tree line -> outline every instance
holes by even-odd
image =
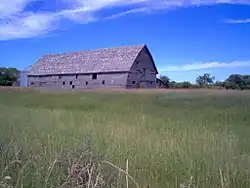
[[[178,89],[183,88],[215,88],[236,89],[242,90],[246,89],[250,89],[250,75],[246,75],[234,74],[230,75],[225,81],[215,81],[215,77],[208,73],[204,73],[206,74],[197,77],[196,79],[196,83],[194,84],[188,81],[181,82],[177,82],[172,80],[167,76],[165,75],[161,75],[160,78],[163,84],[163,87],[168,88]],[[19,70],[15,68],[8,68],[0,67],[0,86],[9,86],[18,85],[19,77]]]
[[[192,84],[191,82],[187,81],[180,82],[172,81],[171,80],[168,76],[164,75],[160,76],[160,80],[162,81],[163,85],[163,87],[168,88],[176,89],[181,88],[216,88],[235,89],[242,90],[246,89],[250,89],[250,75],[246,75],[234,74],[230,75],[225,81],[215,81],[215,77],[208,73],[205,73],[205,74],[196,78],[196,83]]]
[[[223,88],[230,89],[238,89],[242,90],[246,89],[250,89],[250,75],[244,75],[236,74],[232,74],[234,75],[230,75],[228,79],[227,79],[223,82],[215,82],[215,85],[218,86],[225,87]]]

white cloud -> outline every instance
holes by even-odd
[[[91,12],[85,10],[85,8],[81,8],[79,9],[65,10],[61,11],[56,14],[59,18],[63,19],[63,18],[71,20],[77,22],[82,23],[86,23],[91,22],[96,20],[96,19]]]
[[[55,29],[55,25],[52,24],[55,23],[56,18],[54,15],[48,14],[38,14],[30,13],[24,15],[14,16],[9,19],[7,19],[3,22],[4,21],[0,22],[0,40],[4,40],[20,38],[26,38],[33,37],[44,34]]]
[[[140,13],[144,12],[148,13],[163,10],[165,11],[174,8],[190,6],[196,6],[209,5],[221,3],[240,4],[250,4],[250,1],[246,0],[57,0],[67,5],[67,9],[56,12],[40,12],[37,10],[34,12],[29,12],[25,11],[25,7],[30,3],[37,1],[45,1],[43,0],[0,0],[0,40],[9,40],[13,39],[34,37],[45,34],[56,29],[62,19],[67,19],[75,22],[86,23],[99,20],[100,19],[112,19],[134,13]],[[115,8],[119,6],[126,6],[130,5],[131,9],[101,18],[96,16],[96,13],[101,10],[107,8]],[[245,19],[245,23],[249,21]]]
[[[0,40],[6,40],[22,38],[28,38],[33,37],[44,34],[54,29],[54,25],[53,24],[56,19],[56,16],[52,13],[44,13],[24,12],[25,7],[29,4],[29,3],[37,1],[42,1],[40,0],[0,0]]]
[[[114,14],[110,16],[103,18],[106,19],[113,19],[124,16],[129,14],[136,13],[145,12],[149,12],[150,10],[151,9],[145,7],[143,8],[137,8],[126,11],[120,13]]]
[[[211,62],[199,63],[180,65],[176,65],[163,67],[159,67],[160,72],[175,72],[192,71],[207,69],[230,68],[246,67],[250,67],[250,61],[234,61],[232,62]]]
[[[26,7],[26,5],[32,1],[36,1],[34,0],[0,0],[0,18],[10,16],[20,12]]]
[[[72,0],[76,2],[72,4],[74,8],[73,8],[59,12],[59,15],[75,21],[88,21],[86,22],[92,21],[96,21],[97,19],[94,15],[96,11],[102,10],[102,9],[106,8],[122,6],[127,5],[144,3],[152,0]],[[117,14],[119,15],[125,15],[129,13],[134,13],[136,12],[129,10],[131,11],[127,11],[119,13]],[[110,18],[114,18],[119,16],[111,15]],[[66,1],[70,1],[68,0],[63,0]]]
[[[250,18],[248,19],[232,19],[224,20],[225,23],[234,24],[239,24],[250,23]]]

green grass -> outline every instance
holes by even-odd
[[[145,92],[131,93],[65,92],[61,93],[55,92],[44,92],[5,90],[0,90],[0,181],[19,187],[57,187],[66,181],[68,164],[67,159],[81,153],[88,148],[98,160],[105,160],[125,170],[127,160],[129,161],[128,172],[134,178],[141,188],[153,188],[180,187],[180,184],[191,185],[195,187],[221,188],[228,187],[250,188],[250,92],[232,91],[228,92],[222,91],[211,92],[207,94],[206,91],[178,92]],[[102,164],[102,172],[108,177],[117,176],[116,171],[106,164]],[[125,187],[125,181],[122,177],[120,187]],[[12,180],[4,180],[5,176],[10,176]],[[135,187],[131,180],[130,187]]]

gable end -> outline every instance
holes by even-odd
[[[142,51],[145,50],[149,57],[152,63],[155,70],[156,74],[158,74],[158,72],[157,68],[155,64],[155,62],[152,55],[147,46],[148,45],[144,45],[144,46],[138,54],[136,58],[135,59],[135,60],[133,64],[137,61],[138,57],[140,56]]]

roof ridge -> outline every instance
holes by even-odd
[[[128,45],[118,46],[110,47],[96,48],[83,50],[79,51],[65,52],[61,52],[57,53],[47,54],[41,57],[52,57],[60,55],[66,55],[77,54],[85,52],[91,52],[103,50],[113,49],[126,48],[138,47],[139,49],[139,47],[144,48],[142,47],[146,46],[146,44],[136,44],[132,45]]]

